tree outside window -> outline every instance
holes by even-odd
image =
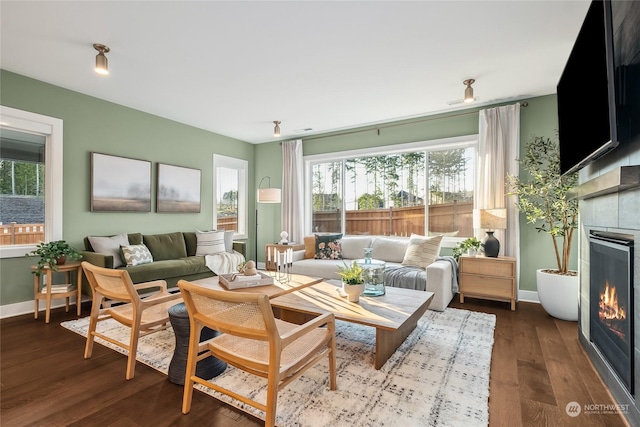
[[[26,133],[8,129],[0,128],[0,246],[4,246],[30,244],[45,240],[45,136]]]
[[[378,234],[387,235],[434,234],[445,233],[450,236],[469,237],[473,235],[472,216],[475,149],[471,147],[437,150],[424,150],[393,154],[354,157],[336,161],[317,162],[312,164],[312,228],[314,232],[344,232],[348,234]]]

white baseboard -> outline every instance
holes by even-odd
[[[0,306],[0,319],[22,315],[27,314],[34,314],[34,302],[31,300],[18,303],[4,305]],[[57,308],[65,306],[65,299],[55,299],[57,300],[52,300],[51,309]],[[45,311],[44,301],[40,301],[39,306],[40,310],[39,317],[45,315],[44,311]],[[71,297],[70,302],[70,310],[76,310],[75,299]],[[83,295],[83,301],[89,300],[89,298]]]
[[[518,301],[527,302],[540,303],[537,291],[518,290]]]

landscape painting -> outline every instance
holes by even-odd
[[[201,188],[201,170],[158,163],[157,207],[157,212],[199,213],[201,208],[200,194]]]
[[[151,161],[146,161],[91,152],[91,212],[151,212]]]

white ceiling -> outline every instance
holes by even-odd
[[[1,28],[0,68],[19,74],[244,141],[258,143],[272,141],[273,120],[281,120],[282,139],[465,108],[469,105],[458,103],[464,92],[463,79],[475,78],[476,106],[553,93],[590,1],[317,1],[4,1],[0,2]],[[100,43],[110,46],[108,77],[101,76],[92,71],[96,53],[91,44]]]

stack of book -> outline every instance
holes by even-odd
[[[51,293],[62,293],[69,292],[75,289],[77,285],[71,284],[53,284],[55,285],[51,285]],[[43,294],[47,292],[46,285],[42,290]]]

